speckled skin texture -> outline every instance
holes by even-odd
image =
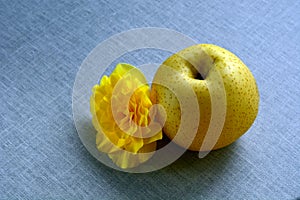
[[[227,50],[218,46],[210,44],[201,44],[189,47],[171,56],[161,65],[156,74],[154,80],[160,79],[162,77],[168,77],[169,81],[173,82],[175,88],[177,84],[184,84],[189,83],[193,89],[197,97],[200,111],[200,120],[198,130],[196,136],[188,149],[195,151],[199,151],[209,126],[211,118],[211,100],[210,93],[207,86],[208,81],[215,81],[208,72],[204,80],[200,80],[197,71],[190,62],[183,58],[185,54],[196,52],[203,51],[210,56],[213,61],[212,67],[220,73],[222,77],[226,93],[226,98],[227,102],[225,123],[223,129],[219,138],[213,149],[218,149],[226,146],[234,142],[248,130],[257,116],[259,104],[259,92],[254,78],[252,74],[245,64],[235,55]],[[180,109],[178,98],[184,98],[186,97],[177,96],[166,87],[158,85],[153,85],[152,90],[156,103],[163,105],[167,115],[167,119],[163,131],[170,139],[174,139],[181,121],[181,112],[185,112]],[[185,137],[180,137],[173,141],[179,145],[185,147],[188,141],[182,138],[189,138],[190,128],[186,127]],[[168,66],[180,73],[168,74],[163,74],[167,65]],[[196,110],[192,115],[198,113]]]
[[[0,128],[0,199],[95,199],[108,200],[115,199],[130,200],[153,199],[161,200],[172,199],[245,199],[296,200],[300,195],[300,132],[300,75],[300,4],[300,0],[280,1],[237,0],[203,1],[164,1],[78,0],[70,1],[64,0],[52,1],[30,0],[1,0],[0,5],[1,15],[0,32],[0,58],[1,62],[0,73]],[[227,147],[210,153],[203,159],[198,159],[198,152],[187,152],[173,164],[158,171],[142,174],[129,174],[117,171],[106,166],[90,155],[80,140],[75,128],[72,115],[72,88],[80,65],[93,48],[115,34],[135,28],[157,27],[173,29],[202,43],[214,43],[231,51],[241,58],[254,75],[260,93],[259,113],[250,129],[238,140]],[[113,62],[106,76],[110,74],[117,63],[126,62],[139,67],[146,63],[162,63],[170,54],[148,49],[142,49],[123,56]],[[92,90],[82,84],[82,90]],[[93,127],[87,124],[87,130],[93,131]]]

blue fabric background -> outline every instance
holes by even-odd
[[[0,199],[13,198],[27,199],[38,198],[48,198],[69,199],[73,198],[102,199],[295,199],[300,196],[300,78],[300,2],[295,0],[289,1],[233,1],[121,1],[114,0],[110,1],[51,1],[10,1],[0,0],[0,55],[1,63],[0,80]],[[235,53],[243,60],[253,73],[257,81],[261,97],[259,114],[251,129],[233,145],[211,153],[203,159],[198,159],[196,153],[187,152],[176,162],[160,171],[144,174],[127,174],[106,167],[91,156],[83,146],[78,136],[72,120],[71,95],[76,73],[82,61],[97,44],[114,34],[133,28],[150,26],[165,27],[179,31],[191,37],[200,43],[213,43],[226,48]]]

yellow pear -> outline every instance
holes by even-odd
[[[252,74],[245,64],[235,55],[229,51],[216,45],[208,44],[201,44],[189,47],[171,56],[160,66],[155,75],[151,91],[152,101],[163,106],[166,114],[166,121],[163,130],[166,135],[177,144],[190,150],[197,151],[207,151],[222,148],[234,142],[248,130],[257,116],[259,104],[259,92],[254,78]],[[182,137],[176,136],[185,111],[180,104],[180,99],[186,99],[190,98],[182,91],[179,94],[173,91],[181,87],[183,91],[185,87],[191,87],[198,102],[199,107],[195,107],[194,111],[187,114],[194,116],[198,124],[197,129],[194,134],[191,127],[183,127]],[[208,143],[212,145],[210,149],[202,146],[208,133],[209,128],[213,139],[208,139]],[[162,83],[167,82],[168,87]],[[219,134],[217,127],[220,127]],[[222,93],[224,97],[222,102]],[[212,111],[214,107],[214,116]]]

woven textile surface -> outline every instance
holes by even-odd
[[[30,199],[34,198],[77,199],[260,199],[296,199],[300,196],[300,1],[245,1],[207,1],[123,1],[119,0],[85,1],[50,0],[46,1],[13,1],[0,0],[0,7],[0,134],[0,199]],[[251,70],[257,81],[261,99],[259,113],[255,122],[248,132],[232,145],[213,152],[203,159],[197,158],[197,153],[187,152],[178,160],[169,166],[154,172],[142,174],[133,174],[121,172],[108,168],[92,157],[82,144],[75,129],[72,116],[72,89],[76,74],[83,60],[96,45],[113,35],[131,29],[141,27],[163,27],[176,30],[192,38],[199,43],[212,43],[223,47],[237,54]],[[162,62],[168,55],[149,50],[144,53],[137,53],[124,61],[134,64],[153,59],[157,62]]]

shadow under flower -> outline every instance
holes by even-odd
[[[213,192],[227,183],[222,176],[227,172],[236,161],[237,157],[236,152],[240,146],[238,141],[224,148],[210,152],[206,157],[199,159],[198,152],[186,151],[180,158],[170,165],[160,170],[147,173],[133,174],[135,173],[125,173],[106,166],[90,155],[85,156],[85,160],[91,168],[94,178],[104,180],[108,184],[110,188],[114,188],[119,194],[124,194],[124,198],[137,199],[153,198],[158,199],[167,199],[171,198],[180,199],[192,198],[192,195],[202,195]],[[158,147],[162,147],[170,141],[165,136],[164,139],[158,143]],[[91,121],[86,121],[88,129],[91,131]],[[85,154],[89,154],[86,150]]]

